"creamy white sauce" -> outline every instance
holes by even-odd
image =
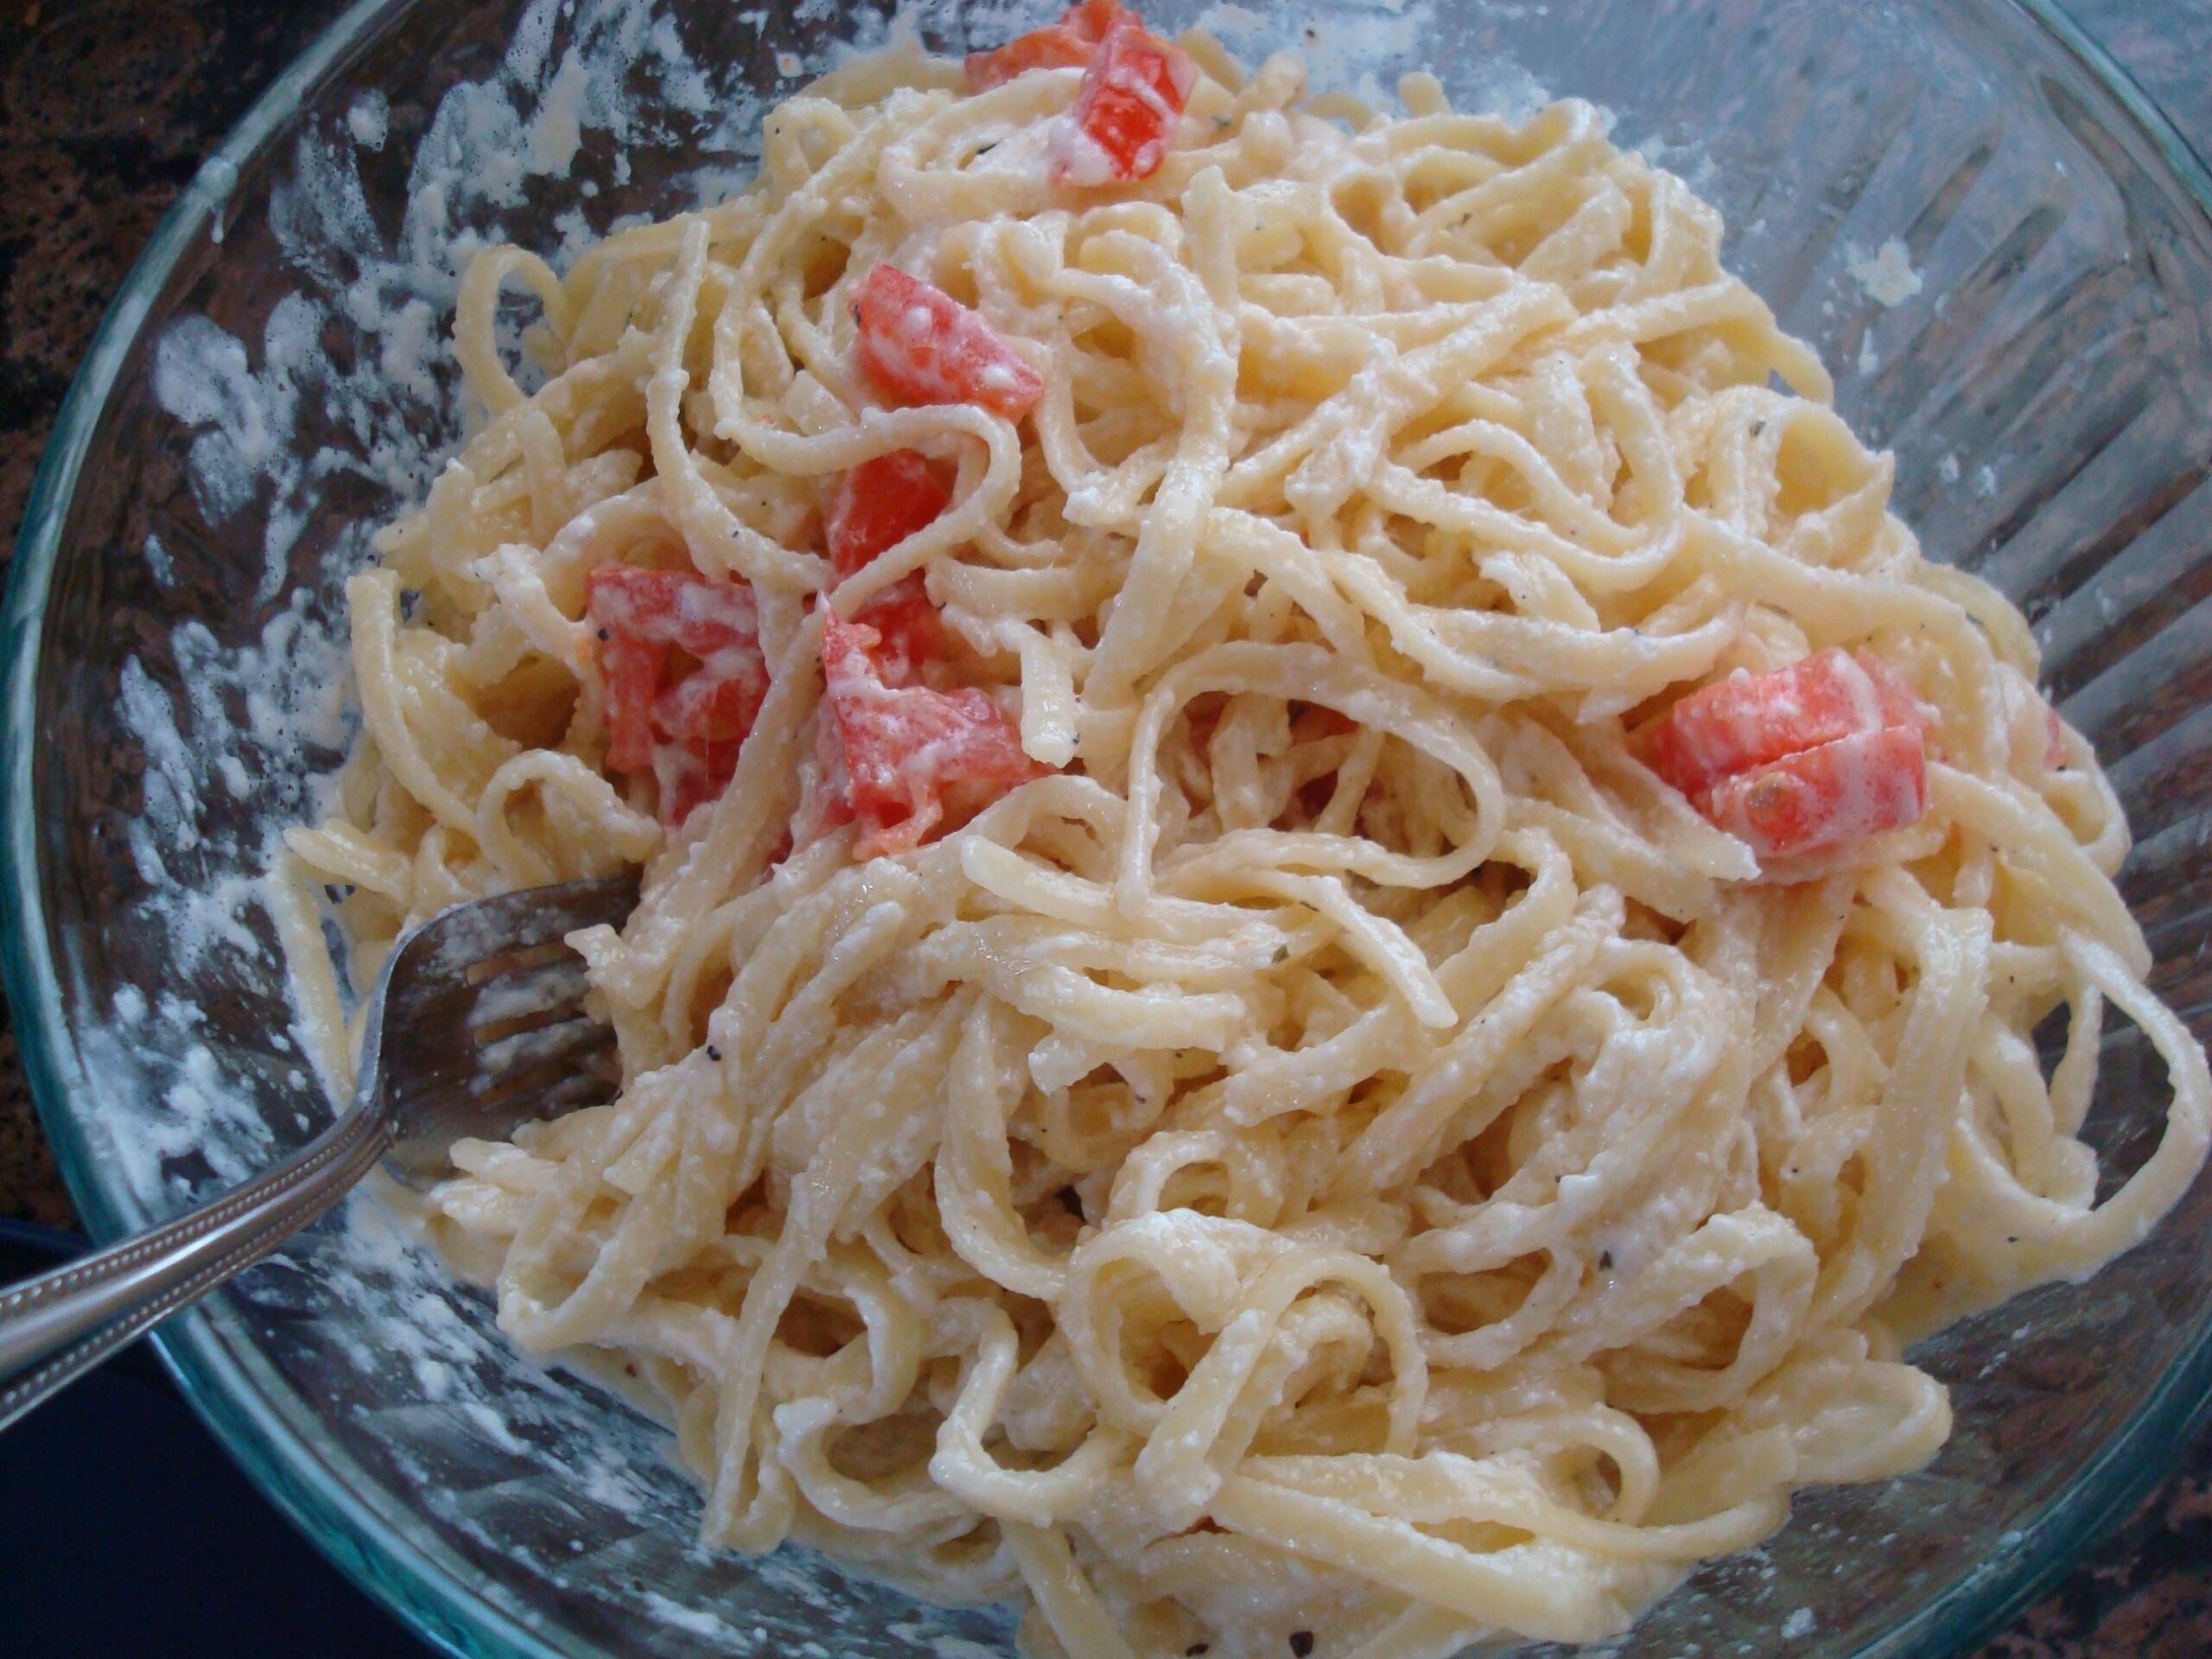
[[[1885,308],[1893,308],[1921,293],[1924,283],[1921,274],[1912,267],[1905,244],[1894,237],[1885,240],[1872,256],[1855,247],[1847,247],[1847,270],[1851,279],[1868,297]]]

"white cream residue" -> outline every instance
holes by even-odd
[[[543,102],[526,128],[530,170],[535,174],[566,176],[582,143],[582,105],[589,80],[588,71],[572,47],[563,59]]]
[[[257,645],[226,650],[204,624],[189,622],[177,629],[170,645],[187,692],[181,707],[136,657],[125,663],[118,688],[122,710],[146,755],[141,814],[124,826],[127,846],[140,877],[156,895],[174,962],[187,975],[199,971],[209,952],[223,946],[251,961],[261,949],[247,919],[255,900],[254,883],[273,824],[240,830],[231,823],[235,814],[211,810],[211,786],[274,810],[311,811],[320,798],[308,769],[344,751],[349,739],[343,649],[310,620],[302,594],[268,621]],[[195,868],[211,861],[232,868],[229,874],[195,879],[174,868],[185,855]]]
[[[143,548],[143,552],[149,569],[162,588],[168,589],[174,587],[176,581],[174,559],[156,533],[149,532]]]
[[[162,338],[156,350],[155,385],[156,397],[169,413],[197,430],[190,457],[192,481],[199,507],[211,524],[219,528],[245,506],[281,443],[290,437],[291,400],[283,400],[274,409],[240,342],[205,317],[186,317]]]
[[[1911,265],[1908,249],[1901,240],[1892,238],[1885,240],[1872,256],[1855,246],[1846,246],[1847,270],[1851,279],[1868,297],[1886,308],[1892,308],[1921,293],[1924,283],[1921,274]]]
[[[347,117],[348,129],[356,143],[370,150],[380,150],[387,140],[390,114],[388,99],[382,92],[371,91],[359,96],[349,110]]]
[[[1116,162],[1072,116],[1064,114],[1050,123],[1047,160],[1052,174],[1078,188],[1095,188],[1113,184],[1121,175]]]
[[[709,1612],[684,1606],[659,1593],[648,1591],[643,1598],[645,1606],[656,1619],[715,1643],[717,1653],[732,1656],[751,1655],[760,1650],[754,1642]]]

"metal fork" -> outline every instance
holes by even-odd
[[[264,1175],[197,1210],[0,1293],[0,1423],[2,1429],[156,1323],[226,1282],[329,1209],[380,1159],[402,1182],[423,1189],[450,1171],[449,1148],[461,1137],[503,1138],[520,1124],[610,1097],[617,1080],[612,1031],[583,1010],[583,963],[563,938],[584,926],[620,923],[637,903],[638,877],[634,874],[525,890],[448,908],[401,942],[388,957],[370,998],[353,1102],[314,1141]]]

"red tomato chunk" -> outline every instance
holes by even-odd
[[[1647,753],[1653,770],[1694,801],[1729,776],[1845,736],[1877,732],[1896,725],[1923,728],[1926,715],[1908,685],[1879,658],[1830,648],[1783,669],[1756,676],[1740,671],[1683,698],[1651,734]]]
[[[607,765],[618,772],[652,772],[659,787],[661,820],[671,828],[679,825],[695,807],[718,796],[734,770],[740,745],[753,724],[769,686],[753,596],[746,584],[685,573],[612,565],[594,569],[587,578],[587,621],[594,630],[609,734]]]
[[[950,492],[919,453],[902,449],[865,461],[843,475],[826,521],[826,540],[832,564],[839,576],[850,576],[903,540],[934,523],[950,504]]]
[[[1654,771],[1688,797],[1719,827],[1745,842],[1761,859],[1787,857],[1847,843],[1915,823],[1928,809],[1924,741],[1930,715],[1897,671],[1869,653],[1829,649],[1783,669],[1756,676],[1740,672],[1682,699],[1650,734],[1646,753]]]
[[[946,662],[953,653],[953,639],[938,609],[928,599],[923,577],[918,573],[902,579],[861,606],[853,620],[875,630],[881,640],[871,654],[887,685],[899,687],[920,683],[924,664]]]
[[[1049,174],[1055,182],[1083,187],[1104,186],[1151,176],[1164,162],[1197,73],[1195,67],[1180,50],[1149,34],[1136,22],[1117,22],[1090,60],[1077,98],[1065,121],[1053,134]]]
[[[877,264],[860,283],[853,302],[859,329],[856,353],[859,368],[879,391],[896,402],[907,404],[971,404],[1017,420],[1039,401],[1045,389],[1041,375],[975,312],[938,289],[888,264]]]
[[[866,461],[843,476],[828,516],[825,536],[833,567],[841,577],[850,576],[943,514],[951,493],[920,454],[905,449]],[[888,684],[913,683],[922,663],[943,660],[950,654],[950,640],[934,606],[928,601],[922,577],[915,572],[868,600],[855,619],[876,629],[883,639],[877,657]]]
[[[840,734],[851,810],[861,828],[857,849],[862,857],[912,849],[936,833],[956,828],[1018,785],[1042,774],[1043,770],[1023,753],[1016,726],[983,691],[967,687],[947,694],[923,686],[889,686],[876,657],[882,640],[874,626],[846,622],[825,614],[823,649],[827,704]]]
[[[1928,810],[1923,735],[1918,728],[1899,725],[1822,743],[1720,783],[1712,793],[1707,812],[1719,827],[1748,843],[1761,859],[1789,856],[1850,842],[1913,823]]]
[[[1136,16],[1113,0],[1086,0],[1066,11],[1058,24],[1029,32],[995,49],[967,54],[965,64],[970,91],[981,91],[999,86],[1031,69],[1084,67],[1116,22]]]

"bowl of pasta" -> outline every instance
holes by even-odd
[[[88,1224],[117,1233],[227,1185],[313,1135],[350,1084],[356,997],[408,929],[468,897],[640,868],[636,912],[572,938],[621,1058],[611,1099],[454,1152],[428,1195],[376,1185],[160,1338],[199,1410],[290,1516],[426,1637],[467,1656],[753,1653],[1389,1659],[1604,1643],[1607,1653],[1948,1654],[2018,1606],[2157,1476],[2212,1392],[2207,876],[2212,189],[2202,164],[2048,0],[1884,6],[1351,0],[1306,14],[1184,4],[866,7],[365,0],[264,99],[167,220],[96,342],[38,481],[8,599],[8,985],[40,1105]]]

